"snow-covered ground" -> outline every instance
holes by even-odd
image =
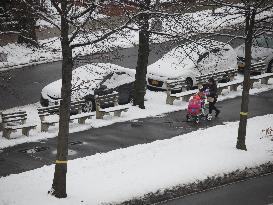
[[[211,10],[205,10],[193,13],[187,13],[181,17],[163,19],[163,31],[164,31],[170,34],[188,36],[203,32],[207,32],[218,31],[224,28],[228,28],[236,24],[242,23],[244,19],[243,17],[237,15],[235,19],[233,14],[223,16],[223,15],[211,16]],[[48,39],[39,41],[39,43],[42,47],[37,49],[35,48],[31,48],[15,43],[0,47],[0,53],[7,53],[7,62],[0,62],[0,70],[4,70],[21,67],[27,64],[37,64],[61,60],[61,46],[59,37]],[[126,48],[131,47],[138,44],[138,31],[125,30],[111,36],[111,37],[95,45],[82,47],[74,50],[74,55],[83,55],[95,53],[99,51],[108,51],[114,48],[119,48],[117,47]],[[95,39],[102,34],[100,30],[87,35],[79,36],[73,43],[81,42],[87,39]],[[171,38],[164,36],[152,35],[152,42],[163,42],[168,40]],[[265,12],[256,18],[273,15],[273,12]],[[226,11],[225,7],[216,10],[217,13],[222,13]]]
[[[59,38],[55,37],[53,38],[44,40],[40,40],[39,43],[42,46],[39,48],[27,47],[23,45],[15,43],[11,43],[4,46],[0,47],[0,53],[4,53],[7,54],[7,62],[0,62],[0,71],[13,69],[16,68],[20,68],[27,65],[33,65],[50,62],[58,61],[62,59],[61,48],[61,43]],[[113,35],[107,39],[97,44],[73,49],[73,56],[80,56],[87,55],[92,53],[101,52],[105,52],[110,51],[114,48],[126,48],[134,46],[138,41],[138,33],[134,31],[124,31],[117,34]],[[100,35],[100,32],[95,32],[87,37],[94,40],[96,39],[95,35]],[[79,38],[72,42],[76,43],[82,40]]]
[[[95,116],[91,119],[87,119],[85,125],[81,125],[76,122],[70,124],[70,132],[72,133],[99,127],[107,126],[114,123],[119,122],[129,121],[148,117],[160,115],[171,112],[186,109],[188,103],[180,100],[174,102],[174,105],[170,105],[166,104],[166,92],[154,92],[148,90],[145,97],[147,100],[145,103],[146,109],[140,109],[134,106],[130,106],[128,112],[123,112],[121,117],[105,116],[104,119],[95,119]],[[37,129],[30,131],[30,137],[22,136],[20,131],[11,134],[12,139],[7,139],[2,137],[2,132],[0,132],[0,149],[3,148],[20,144],[27,142],[38,141],[43,139],[56,137],[58,133],[58,123],[54,126],[49,128],[49,131],[45,133],[40,131],[40,119],[38,115],[37,108],[41,105],[38,103],[34,103],[36,104],[32,104],[5,110],[5,112],[23,110],[27,111],[28,117],[27,123],[33,124],[37,124]],[[273,89],[273,79],[269,79],[269,85],[262,85],[259,83],[254,83],[254,89],[250,90],[250,94],[254,94],[262,92]],[[238,91],[234,92],[235,91],[224,90],[223,95],[219,96],[218,100],[221,101],[227,99],[233,98],[242,95],[242,90],[239,85]],[[243,78],[239,74],[236,79]]]
[[[44,7],[49,15],[47,15],[47,19],[51,20],[50,21],[46,21],[43,19],[39,19],[35,24],[41,28],[47,28],[54,27],[54,25],[56,25],[60,26],[61,24],[61,18],[56,9],[53,5],[52,5],[50,0],[45,0],[44,3]],[[95,10],[90,16],[88,15],[89,18],[97,20],[98,19],[105,18],[108,16],[99,13],[98,10]],[[79,13],[80,13],[86,10],[86,8],[78,5],[72,8],[70,12],[74,14]],[[83,22],[85,20],[86,16],[85,14],[83,17],[79,18],[79,22]],[[53,23],[50,23],[51,22]]]
[[[223,176],[223,174],[238,170],[243,170],[247,167],[254,167],[269,162],[273,162],[273,143],[272,138],[264,133],[263,130],[273,126],[273,115],[266,115],[249,119],[248,123],[246,141],[248,151],[237,150],[235,147],[237,135],[238,122],[230,122],[203,130],[203,129],[170,139],[157,141],[147,144],[134,146],[105,153],[74,160],[68,162],[67,190],[68,196],[66,199],[57,199],[46,193],[51,186],[54,170],[54,165],[48,166],[18,174],[0,178],[0,204],[7,205],[27,205],[32,204],[49,205],[101,204],[107,204],[111,202],[119,202],[141,196],[150,192],[154,192],[179,185],[183,185],[201,180],[214,176]]]

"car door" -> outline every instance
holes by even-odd
[[[132,88],[132,84],[133,80],[131,76],[127,73],[122,71],[115,71],[112,75],[107,77],[107,79],[102,82],[101,87],[104,89],[102,90],[105,94],[105,92],[110,93],[114,91],[117,91],[119,94],[119,103],[123,104],[128,102],[128,100],[130,96]]]
[[[252,58],[256,60],[262,60],[266,58],[271,54],[272,54],[273,50],[273,40],[270,38],[266,36],[261,36],[258,38],[254,39],[252,50]]]
[[[111,82],[110,84],[112,78],[114,74],[113,72],[111,73],[110,73],[103,77],[102,81],[99,84],[96,90],[95,91],[95,95],[104,95],[112,93],[115,90],[110,86]]]
[[[211,51],[207,51],[199,56],[199,58],[197,62],[198,69],[201,75],[211,74],[212,73],[216,72],[219,68],[219,64],[221,61],[219,58],[220,53],[220,49],[212,49]]]
[[[228,48],[214,47],[216,48],[212,48],[209,52],[207,52],[200,57],[199,60],[198,66],[200,70],[201,74],[205,75],[206,74],[216,73],[221,71],[226,70],[229,68],[229,62],[230,58],[228,57],[232,54],[231,52]],[[235,61],[234,61],[236,65],[236,56],[234,56]]]

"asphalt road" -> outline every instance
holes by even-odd
[[[236,183],[199,193],[168,201],[159,204],[161,205],[266,205],[273,204],[273,190],[272,186],[273,182],[273,175],[263,176]]]
[[[40,98],[40,94],[43,87],[52,82],[56,80],[61,78],[61,61],[57,62],[27,67],[20,69],[11,70],[6,72],[3,72],[4,78],[0,78],[0,84],[5,85],[4,90],[0,85],[0,110],[32,103],[38,102]],[[95,62],[102,62],[106,63],[108,62],[133,69],[135,69],[137,60],[137,53],[138,47],[130,47],[132,48],[121,49],[115,50],[109,53],[98,53],[91,56],[87,56],[83,57],[75,62],[75,68],[83,64]],[[156,61],[160,58],[174,46],[172,42],[167,42],[160,44],[153,44],[151,47],[151,51],[149,57],[149,64],[150,64]]]
[[[239,120],[241,97],[227,100],[218,103],[218,107],[222,110],[220,117],[215,119],[211,122],[203,121],[198,125],[191,123],[187,123],[185,120],[186,111],[184,110],[167,114],[163,116],[153,117],[138,120],[137,122],[123,122],[104,127],[92,129],[76,133],[70,134],[69,139],[70,143],[69,147],[70,151],[69,159],[73,159],[92,155],[96,153],[106,152],[120,148],[124,148],[138,144],[148,143],[157,140],[172,138],[172,137],[219,124],[228,121],[234,121]],[[0,176],[5,176],[14,173],[18,173],[48,165],[53,163],[55,159],[56,145],[56,137],[39,142],[27,143],[0,150]],[[250,96],[250,117],[251,117],[273,113],[273,90],[259,94]]]

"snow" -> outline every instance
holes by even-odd
[[[229,44],[225,44],[215,41],[208,41],[203,39],[196,42],[192,42],[184,45],[173,48],[171,51],[164,55],[161,59],[150,65],[149,65],[147,69],[148,75],[151,79],[161,80],[165,81],[166,79],[175,78],[185,78],[190,77],[194,80],[197,75],[203,74],[202,75],[214,72],[220,71],[227,70],[227,68],[233,69],[237,69],[237,57],[235,52]],[[198,61],[199,58],[207,52],[210,52],[208,56],[199,62]],[[219,51],[215,54],[212,49],[218,49]]]
[[[218,31],[224,28],[228,28],[243,22],[244,18],[238,15],[236,19],[230,10],[230,15],[223,15],[211,16],[211,10],[205,10],[193,13],[187,13],[180,17],[176,17],[163,19],[163,31],[167,32],[174,35],[190,36],[198,33]],[[44,46],[38,49],[29,48],[19,44],[15,43],[0,47],[0,53],[4,53],[8,54],[7,62],[0,62],[0,69],[5,70],[27,65],[28,64],[36,64],[61,60],[61,44],[59,38],[53,38],[39,41],[39,44]],[[138,32],[126,29],[125,30],[115,34],[103,41],[95,45],[86,46],[81,48],[74,49],[73,54],[74,56],[79,55],[85,55],[93,53],[110,51],[114,48],[126,48],[134,46],[138,44]],[[73,43],[83,42],[83,41],[96,39],[103,33],[108,32],[107,31],[97,31],[80,36],[73,41]],[[151,42],[164,42],[169,40],[170,38],[165,36],[151,35]],[[261,14],[257,19],[261,18],[263,16],[272,16],[272,10]],[[225,7],[215,10],[219,13],[223,13],[226,9]],[[137,25],[132,25],[133,27]]]
[[[267,77],[273,77],[273,73],[263,73],[263,74],[256,76],[251,77],[251,79],[259,79]]]
[[[86,120],[86,124],[82,125],[75,122],[70,124],[70,133],[73,133],[90,129],[97,128],[110,125],[119,122],[129,121],[143,118],[162,115],[162,114],[186,109],[187,107],[187,102],[179,100],[174,101],[174,105],[170,105],[166,104],[166,96],[167,96],[165,92],[155,92],[147,90],[145,97],[145,105],[146,109],[140,109],[137,107],[130,105],[127,112],[122,112],[121,117],[106,116],[102,119],[95,119],[95,117]],[[49,128],[49,131],[45,133],[40,133],[40,119],[38,115],[37,108],[41,105],[38,103],[17,107],[12,108],[4,111],[9,112],[21,110],[25,110],[28,115],[27,123],[37,125],[37,130],[30,130],[30,136],[28,137],[21,135],[21,132],[11,133],[11,139],[8,139],[1,137],[1,131],[0,134],[0,149],[20,144],[27,142],[31,142],[38,141],[48,138],[53,138],[57,136],[58,130],[58,124]],[[258,82],[254,82],[254,88],[250,90],[250,94],[252,95],[273,89],[273,79],[270,79],[268,85],[261,84]],[[239,86],[237,91],[230,91],[227,89],[223,90],[222,95],[218,96],[218,101],[222,101],[228,99],[234,98],[242,95],[242,88],[243,87]],[[241,80],[242,76],[238,75],[235,80]],[[52,119],[55,120],[57,116],[52,116]],[[47,119],[51,119],[48,116]]]
[[[273,162],[272,157],[272,150],[273,144],[272,137],[267,136],[263,130],[272,127],[273,115],[266,115],[249,119],[247,129],[246,144],[248,151],[237,150],[235,147],[238,127],[238,122],[230,122],[206,129],[201,129],[197,131],[165,140],[161,140],[150,143],[112,151],[74,160],[68,161],[67,184],[67,191],[68,197],[65,199],[57,199],[47,194],[52,182],[54,170],[54,165],[47,166],[37,169],[18,174],[0,178],[0,204],[19,205],[30,205],[28,203],[44,205],[57,205],[91,204],[93,205],[120,202],[134,198],[143,196],[148,193],[194,182],[214,176],[223,176],[223,174],[238,170],[244,170],[245,167],[254,167],[269,162]]]
[[[41,63],[45,63],[49,62],[58,61],[62,59],[61,50],[61,43],[59,38],[55,37],[50,39],[40,40],[39,41],[40,48],[32,48],[22,45],[15,43],[11,43],[0,47],[0,53],[4,53],[7,54],[7,62],[0,62],[0,70],[7,70],[20,67],[20,66],[33,65]],[[134,46],[138,41],[138,32],[126,30],[113,35],[107,39],[94,45],[86,46],[73,49],[73,56],[81,56],[99,52],[106,52],[110,51],[114,48],[126,48]],[[95,40],[98,36],[102,35],[102,31],[98,31],[87,35],[81,36],[75,39],[72,43],[77,43],[82,42],[83,39]]]
[[[61,24],[61,20],[60,16],[55,8],[51,3],[50,0],[45,0],[44,2],[44,6],[47,12],[47,17],[50,21],[51,22],[41,19],[39,19],[35,24],[41,28],[52,28],[56,25],[60,26]],[[99,13],[97,9],[90,14],[90,12],[89,12],[85,15],[79,18],[77,22],[80,23],[85,21],[87,17],[91,19],[96,19],[94,20],[105,18],[107,18],[107,16]],[[86,8],[78,5],[76,6],[75,6],[70,10],[70,14],[71,16],[74,15],[81,13],[86,10]]]
[[[81,66],[77,68],[72,71],[72,100],[81,99],[85,96],[89,95],[93,95],[95,90],[107,75],[113,74],[110,80],[107,80],[103,83],[109,88],[117,87],[118,85],[130,83],[134,81],[135,70],[108,63],[94,63],[92,64],[88,64]],[[57,98],[61,98],[61,92],[62,80],[60,79],[49,84],[42,89],[42,95],[44,99],[48,99],[52,101],[49,97]]]

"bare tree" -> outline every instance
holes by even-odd
[[[74,1],[68,0],[50,0],[50,2],[56,11],[55,16],[45,8],[38,5],[32,6],[32,4],[25,0],[19,0],[22,2],[27,4],[28,8],[31,8],[31,12],[36,16],[50,23],[60,31],[60,37],[62,53],[62,78],[61,99],[60,108],[59,131],[57,139],[57,152],[55,164],[55,170],[52,189],[48,192],[58,198],[64,198],[67,196],[66,189],[66,180],[68,153],[68,145],[69,127],[70,111],[72,84],[71,86],[73,63],[74,58],[73,53],[73,49],[95,44],[99,42],[103,41],[113,34],[121,30],[127,26],[128,22],[118,27],[109,29],[105,28],[96,33],[97,32],[92,31],[92,27],[88,25],[93,21],[97,21],[96,17],[97,8],[101,7],[99,2],[84,3],[84,7],[78,7]],[[56,17],[60,18],[60,22],[56,21]]]
[[[14,34],[18,35],[18,43],[23,43],[30,46],[34,46],[37,47],[38,45],[36,33],[35,28],[36,30],[36,24],[37,18],[36,14],[32,12],[32,8],[36,6],[40,2],[37,0],[17,0],[9,1],[5,0],[0,7],[0,20],[1,24],[0,29],[0,34]]]
[[[20,33],[18,37],[18,43],[25,43],[25,44],[37,47],[38,45],[36,31],[35,29],[36,27],[37,16],[33,12],[32,14],[31,9],[30,10],[29,6],[34,7],[38,4],[37,0],[29,0],[21,1],[15,0],[14,3],[14,7],[12,11],[14,16],[18,23],[16,28]]]
[[[144,98],[146,90],[146,78],[148,62],[149,52],[149,34],[150,36],[149,29],[149,13],[146,12],[150,10],[151,2],[151,0],[145,0],[139,2],[139,6],[141,13],[138,18],[138,24],[140,25],[139,38],[138,61],[137,59],[136,74],[134,88],[134,100],[133,105],[138,105],[141,109],[145,109],[144,102]]]
[[[190,1],[186,0],[180,1],[166,1],[166,6],[163,5],[163,1],[157,0],[139,0],[132,2],[138,12],[133,14],[133,18],[128,12],[125,12],[129,17],[135,24],[134,28],[131,24],[126,28],[139,31],[139,42],[138,55],[135,78],[134,91],[133,105],[138,106],[142,109],[145,109],[144,101],[144,97],[146,92],[146,84],[147,86],[146,78],[148,62],[149,57],[151,40],[150,39],[152,35],[163,36],[168,37],[173,40],[178,41],[182,39],[188,38],[190,32],[188,29],[187,33],[179,32],[173,28],[166,31],[166,28],[163,32],[162,21],[167,21],[169,19],[181,16],[187,11],[189,11],[189,8],[195,8]],[[183,18],[178,18],[177,24],[190,24],[190,21],[185,22]],[[176,9],[171,8],[175,7]]]
[[[267,31],[272,31],[272,24],[273,15],[269,13],[263,14],[267,11],[272,11],[273,7],[273,2],[270,0],[243,0],[233,3],[227,0],[210,0],[217,6],[224,6],[228,8],[232,8],[238,11],[234,13],[235,17],[230,20],[234,20],[238,18],[238,14],[244,17],[244,23],[243,27],[245,32],[243,37],[245,40],[245,58],[244,79],[243,86],[241,107],[240,118],[236,148],[243,150],[247,150],[245,142],[246,136],[246,131],[248,111],[250,82],[250,74],[252,55],[252,51],[253,39],[263,34]],[[236,34],[233,39],[237,37]]]

